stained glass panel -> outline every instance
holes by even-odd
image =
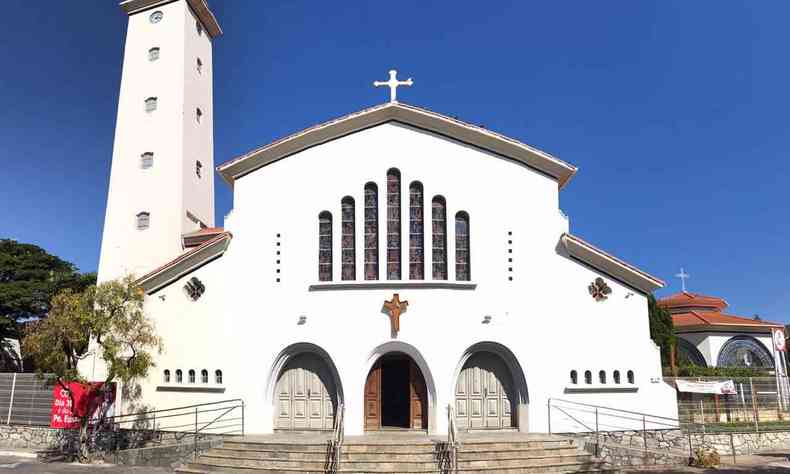
[[[469,217],[466,212],[461,211],[456,214],[455,224],[456,262],[456,280],[461,281],[468,281],[471,279],[470,264],[469,239]]]
[[[447,246],[446,231],[446,202],[444,198],[440,196],[435,196],[432,202],[432,237],[433,257],[432,259],[433,279],[438,280],[445,280],[448,278],[447,273],[447,261],[446,250]]]
[[[355,203],[353,197],[347,196],[341,200],[341,211],[342,215],[341,230],[342,234],[341,239],[341,250],[342,254],[341,269],[341,280],[356,280],[355,255]]]
[[[423,257],[424,237],[423,200],[423,185],[419,182],[413,182],[410,186],[410,199],[409,250],[409,278],[413,280],[420,280],[424,279],[424,255]]]
[[[388,237],[387,242],[387,279],[392,280],[401,280],[401,245],[400,241],[401,237],[400,188],[400,172],[395,168],[388,170],[387,177],[387,233]]]
[[[364,212],[365,230],[364,275],[365,280],[378,280],[378,191],[377,186],[373,183],[367,183],[365,186],[365,208]]]
[[[325,211],[319,214],[319,281],[332,281],[332,218],[331,213]]]

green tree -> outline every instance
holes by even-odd
[[[668,310],[658,305],[654,295],[650,294],[648,297],[649,318],[651,339],[661,348],[661,358],[662,366],[669,366],[671,358],[670,353],[675,346],[676,342],[672,318]]]
[[[155,331],[154,325],[145,315],[143,306],[144,292],[136,285],[133,277],[129,277],[88,287],[82,293],[67,289],[53,297],[48,317],[32,323],[22,343],[24,352],[32,358],[40,373],[47,372],[68,393],[74,408],[74,398],[68,382],[89,383],[77,368],[80,361],[95,354],[103,363],[107,375],[100,388],[91,385],[87,390],[93,392],[89,399],[100,399],[103,391],[109,389],[114,381],[127,385],[132,384],[137,380],[145,377],[154,365],[154,355],[162,350],[162,341]],[[91,412],[90,408],[80,419],[80,432],[77,457],[84,461],[89,459],[87,440]]]

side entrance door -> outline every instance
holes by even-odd
[[[478,352],[468,359],[459,375],[456,386],[456,413],[458,428],[463,429],[506,429],[516,427],[513,421],[512,396],[512,379],[509,370],[502,359],[496,354],[488,352]]]
[[[336,401],[334,400],[335,389],[331,374],[325,362],[316,355],[308,353],[303,353],[291,358],[281,372],[277,385],[277,392],[278,403],[275,422],[275,429],[284,430],[333,430]]]

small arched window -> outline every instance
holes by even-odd
[[[151,112],[157,109],[158,104],[158,100],[157,97],[150,97],[146,99],[145,100],[145,111],[147,112]]]
[[[619,384],[621,383],[621,379],[619,370],[615,370],[613,373],[613,380],[615,384]]]
[[[148,229],[150,225],[150,213],[146,212],[141,212],[136,215],[136,226],[138,230]]]
[[[196,160],[195,169],[196,176],[199,178],[201,178],[202,172],[202,163],[198,160]]]
[[[630,369],[627,373],[627,380],[629,384],[633,384],[635,383],[634,372],[631,370]]]
[[[163,372],[163,383],[170,383],[171,379],[171,374],[169,369],[165,369]]]
[[[203,113],[201,109],[200,108],[196,108],[196,119],[197,123],[201,123]]]
[[[180,384],[181,383],[183,382],[183,377],[181,369],[177,369],[175,373],[175,382]]]
[[[209,374],[207,370],[205,369],[204,368],[201,372],[201,383],[206,384],[209,382]]]
[[[188,373],[188,381],[190,384],[194,384],[196,381],[196,377],[195,370],[191,369],[190,369]]]
[[[328,211],[324,211],[319,214],[319,281],[332,281],[332,216]]]
[[[140,167],[143,169],[148,169],[152,167],[153,165],[153,153],[151,152],[146,152],[141,155]]]
[[[364,266],[365,280],[378,280],[378,193],[378,189],[375,183],[370,182],[365,185],[364,190]]]
[[[455,217],[455,231],[456,253],[456,280],[463,281],[467,281],[471,280],[470,261],[469,232],[469,215],[464,211],[459,211]]]
[[[570,378],[571,384],[576,385],[578,382],[578,377],[577,372],[576,370],[572,370],[570,373]]]
[[[387,171],[387,280],[401,280],[401,218],[400,199],[401,195],[400,186],[401,176],[399,170],[393,168]]]
[[[592,378],[591,371],[587,370],[584,375],[586,384],[592,384]]]
[[[199,74],[201,74],[203,65],[202,60],[199,58],[197,58],[196,61],[196,69]]]
[[[215,373],[215,383],[218,384],[222,384],[223,382],[223,375],[221,370],[216,370]]]
[[[409,238],[409,259],[410,263],[409,272],[409,278],[413,280],[420,280],[424,279],[424,233],[423,186],[419,181],[415,181],[410,184],[409,190],[410,192],[410,215]]]
[[[199,36],[202,36],[203,31],[203,27],[199,20],[196,20],[196,30]]]
[[[148,55],[149,61],[155,61],[159,59],[160,55],[160,48],[158,47],[154,47],[149,49]]]
[[[607,382],[606,377],[606,373],[604,370],[600,370],[602,371],[599,371],[599,383],[602,384],[606,384]]]
[[[355,248],[355,203],[353,198],[349,196],[345,196],[341,201],[341,280],[356,280],[355,263],[356,259]]]
[[[434,280],[447,280],[447,243],[446,230],[447,226],[446,217],[446,202],[443,196],[435,196],[432,201],[432,275]]]

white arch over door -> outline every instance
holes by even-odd
[[[499,343],[488,341],[484,341],[472,345],[464,351],[460,358],[453,377],[453,385],[451,393],[456,394],[456,385],[464,367],[471,357],[480,353],[491,353],[500,358],[510,372],[511,381],[512,385],[511,389],[512,405],[514,409],[514,418],[518,431],[523,432],[528,432],[528,412],[529,398],[526,380],[520,363],[513,353],[505,346]]]

